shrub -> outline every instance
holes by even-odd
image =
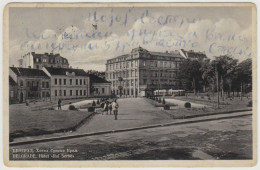
[[[67,109],[72,110],[77,110],[77,108],[73,105],[69,105],[69,108]]]
[[[92,106],[96,106],[96,103],[93,99]]]
[[[164,98],[163,97],[162,104],[165,104],[166,103]]]
[[[99,98],[97,101],[98,106],[100,103]]]
[[[184,104],[185,109],[186,108],[191,108],[191,103],[187,102]]]
[[[95,108],[93,107],[89,107],[88,110],[88,112],[94,112],[95,110]]]
[[[247,107],[252,107],[252,101],[249,101],[247,105]]]
[[[158,101],[158,103],[161,103],[161,98],[159,98]]]
[[[170,110],[170,106],[166,104],[164,107],[164,110]]]

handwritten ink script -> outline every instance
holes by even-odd
[[[187,49],[202,50],[207,53],[212,55],[219,54],[230,54],[236,56],[252,57],[251,46],[251,38],[244,32],[238,32],[229,25],[220,25],[207,20],[196,17],[187,17],[179,15],[162,15],[154,14],[147,9],[143,10],[142,15],[135,15],[132,9],[125,10],[125,12],[117,13],[112,9],[109,14],[95,11],[88,14],[85,21],[85,28],[80,29],[73,25],[61,32],[46,30],[38,34],[31,32],[29,28],[25,31],[27,39],[29,39],[20,44],[20,50],[25,51],[37,51],[37,50],[62,52],[71,51],[80,51],[90,53],[94,53],[100,51],[100,50],[114,52],[129,52],[129,49],[139,46],[162,49]],[[117,32],[121,29],[127,30],[119,36]]]

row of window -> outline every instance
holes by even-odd
[[[39,87],[39,81],[27,81],[27,87]],[[49,88],[49,82],[47,81],[42,81],[42,88]],[[23,80],[20,80],[20,86],[23,87],[24,85]]]
[[[100,94],[99,88],[95,88],[95,92],[96,94]],[[104,94],[105,92],[105,88],[102,88],[101,93]]]
[[[120,77],[125,78],[132,77],[136,77],[138,76],[138,72],[135,70],[134,72],[132,69],[132,71],[126,71],[111,73],[106,73],[106,78],[109,79],[118,79]],[[176,77],[176,73],[174,72],[166,72],[160,73],[157,71],[149,71],[149,72],[145,70],[143,70],[142,73],[143,76],[145,77],[149,75],[152,77],[165,77],[172,78]],[[130,76],[129,73],[129,72],[130,72]]]
[[[134,82],[135,82],[135,87],[136,86],[138,85],[138,80],[137,79],[134,81],[135,80],[128,80],[121,82],[117,80],[118,81],[112,81],[112,86],[114,87],[123,86],[126,87],[124,86],[128,87],[131,83],[131,86],[134,86]]]
[[[111,64],[106,66],[106,69],[107,71],[110,70],[120,69],[129,68],[137,67],[138,66],[138,62],[137,60],[135,61],[130,61],[117,63]],[[156,67],[173,68],[179,68],[179,64],[178,62],[162,61],[150,61],[150,67]],[[142,61],[140,66],[147,66],[146,61]]]
[[[67,94],[67,90],[55,90],[55,96],[68,96],[66,95],[72,96],[76,95],[77,96],[84,96],[82,95],[86,96],[87,95],[87,91],[85,90],[74,90],[74,92],[73,94],[73,90],[68,90],[68,92]]]
[[[35,58],[34,61],[37,63],[42,63],[40,62],[47,63],[45,62],[54,63],[60,63],[58,62],[62,63],[66,63],[68,62],[64,59],[58,60],[53,59],[49,59],[49,62],[47,58],[41,58],[43,59],[39,58]]]
[[[124,78],[128,78],[129,76],[132,77],[137,77],[138,75],[138,74],[137,70],[134,70],[130,71],[125,71],[110,73],[106,73],[106,78],[109,79],[118,79],[120,77]]]
[[[59,79],[55,78],[54,84],[57,85],[67,85],[67,79],[60,79],[62,78]],[[75,81],[75,85],[86,85],[86,80],[84,79],[76,79]],[[68,85],[73,85],[73,79],[69,79],[68,81]]]
[[[138,65],[138,60],[134,60],[136,61],[131,61],[116,63],[108,65],[107,66],[106,70],[122,69],[124,68],[137,67]]]

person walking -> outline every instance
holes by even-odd
[[[109,104],[108,100],[107,99],[105,106],[106,104],[106,106],[105,110],[107,114],[108,116]]]
[[[107,112],[108,115],[108,101],[105,101],[104,103],[104,107],[103,110],[104,108],[103,112]],[[102,112],[102,114],[103,114],[103,113]]]
[[[119,105],[118,104],[116,100],[116,98],[112,104],[112,109],[114,113],[115,119],[116,120],[117,120],[118,112]]]
[[[59,99],[58,102],[58,110],[61,110],[61,99]]]
[[[110,102],[108,106],[109,112],[110,110],[110,116],[112,113],[112,103]]]

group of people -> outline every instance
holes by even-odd
[[[108,112],[110,112],[110,116],[112,113],[112,111],[115,117],[115,120],[117,120],[118,112],[119,105],[118,104],[115,98],[113,101],[114,102],[109,102],[107,99],[104,104],[104,108],[103,112],[106,112],[108,116]],[[59,99],[58,102],[58,110],[61,110],[61,99]]]
[[[118,112],[119,105],[118,104],[116,100],[116,99],[112,102],[107,101],[109,100],[105,101],[104,108],[103,112],[106,112],[108,116],[108,112],[110,112],[110,116],[112,113],[112,111],[115,117],[115,120],[117,120]]]

